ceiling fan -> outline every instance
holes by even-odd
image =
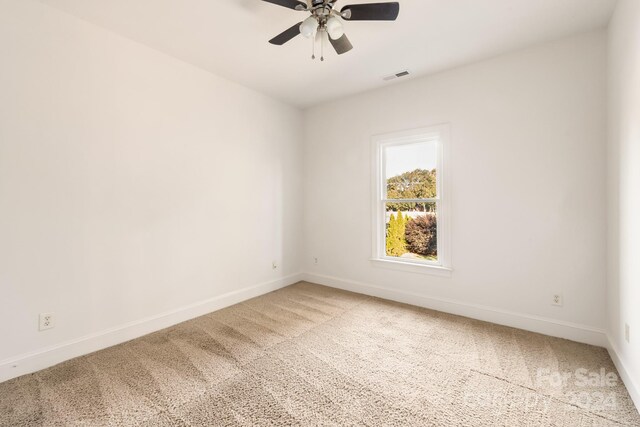
[[[324,44],[324,33],[326,33],[331,44],[339,55],[343,54],[351,50],[353,46],[344,32],[342,20],[351,21],[395,21],[399,14],[399,2],[358,4],[345,6],[338,12],[334,7],[338,0],[309,0],[305,1],[295,0],[263,0],[263,1],[298,11],[312,13],[307,19],[294,25],[269,41],[273,45],[283,45],[300,34],[307,38],[313,38],[315,34],[320,40],[322,48]],[[315,59],[315,40],[314,43],[314,52],[311,59]],[[323,53],[320,60],[324,60]]]

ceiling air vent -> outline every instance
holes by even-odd
[[[383,77],[384,82],[385,81],[388,81],[403,77],[407,76],[410,74],[409,71],[405,70],[388,76]]]

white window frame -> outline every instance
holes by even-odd
[[[375,266],[413,272],[450,276],[451,270],[450,205],[449,167],[450,137],[449,125],[443,124],[417,129],[372,136],[372,166],[373,194],[372,198],[373,224],[373,254],[371,260]],[[438,217],[437,237],[438,243],[438,261],[417,260],[386,256],[386,213],[385,204],[394,202],[419,202],[436,203],[436,209]],[[437,173],[436,177],[437,197],[432,199],[410,199],[390,200],[386,198],[387,185],[386,180],[384,149],[391,146],[420,143],[421,142],[437,142]]]

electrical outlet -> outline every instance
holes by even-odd
[[[42,331],[54,328],[55,324],[54,323],[54,314],[52,313],[41,313],[39,316],[39,330]]]
[[[558,293],[559,294],[554,294],[552,298],[552,305],[557,306],[563,306],[563,298],[562,294]]]
[[[318,265],[319,262],[317,257],[314,257],[314,265]]]
[[[627,343],[630,343],[630,327],[629,325],[625,323],[625,339]]]
[[[273,261],[272,264],[272,270],[274,270],[274,271],[278,269],[278,265],[276,261]]]

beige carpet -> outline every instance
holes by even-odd
[[[0,426],[130,426],[341,425],[450,426],[640,426],[640,418],[621,382],[582,384],[581,368],[595,376],[616,370],[604,349],[309,284],[301,283],[147,336],[0,385]],[[553,384],[548,378],[561,372],[573,375],[563,384]]]

